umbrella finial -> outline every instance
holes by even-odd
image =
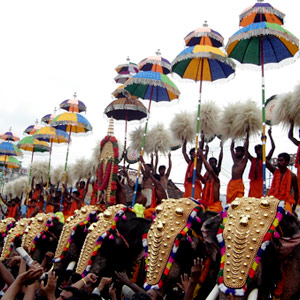
[[[161,55],[160,49],[159,48],[156,52],[156,55],[159,56]]]
[[[9,132],[12,132],[12,126],[9,127]]]
[[[56,114],[57,110],[56,106],[54,109],[54,114]]]
[[[75,91],[73,96],[74,98],[75,100],[77,96],[76,92]]]
[[[203,26],[204,27],[208,27],[207,20],[205,20]]]
[[[256,0],[259,2],[263,2],[265,0]]]
[[[110,136],[114,136],[114,119],[111,117],[109,121],[108,131],[107,135]]]
[[[35,124],[36,125],[38,125],[39,121],[40,120],[36,119]]]
[[[129,64],[130,60],[130,57],[128,55],[126,60]]]

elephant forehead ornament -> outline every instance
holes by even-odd
[[[4,245],[2,251],[0,259],[2,261],[9,257],[10,254],[14,244],[15,239],[20,236],[22,236],[27,227],[32,220],[32,218],[22,218],[21,220],[16,223],[14,227],[10,229],[5,239]]]
[[[98,215],[98,221],[90,225],[86,239],[82,248],[76,270],[76,273],[81,274],[87,274],[91,267],[93,257],[94,258],[102,244],[102,240],[108,236],[110,236],[112,232],[116,227],[116,223],[119,217],[125,213],[126,207],[123,205],[119,204],[114,206],[109,207],[102,213]]]
[[[8,218],[6,218],[0,221],[0,233],[2,237],[5,237],[7,233],[9,230],[10,229],[14,226],[15,220],[14,218],[10,217]]]
[[[284,211],[284,203],[272,197],[262,198],[236,198],[231,205],[226,208],[222,214],[223,218],[223,222],[219,229],[217,237],[221,247],[221,269],[218,281],[220,290],[226,294],[231,293],[237,296],[243,296],[251,279],[253,278],[262,254],[266,248],[274,234],[275,230],[281,219]]]
[[[24,249],[24,247],[28,249],[28,251],[30,250],[33,244],[33,241],[37,234],[43,230],[45,228],[48,217],[46,214],[42,213],[38,213],[33,219],[31,223],[25,230],[22,239],[22,243],[21,245]]]
[[[80,209],[81,210],[76,210],[74,215],[69,217],[66,221],[65,225],[63,227],[58,243],[55,254],[55,259],[54,257],[53,262],[58,262],[63,258],[65,253],[67,252],[72,240],[73,235],[74,235],[77,228],[78,227],[86,225],[90,220],[91,215],[92,215],[96,214],[97,210],[97,206],[96,206],[90,205],[92,206],[85,206]]]
[[[144,286],[145,289],[160,289],[163,283],[170,270],[181,239],[187,233],[191,226],[193,220],[202,221],[197,217],[197,213],[201,208],[197,203],[187,198],[183,198],[181,199],[172,199],[162,200],[162,204],[156,207],[156,217],[147,235],[147,239],[143,239],[143,242],[146,254],[147,262],[147,275],[146,282]]]

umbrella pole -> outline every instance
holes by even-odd
[[[126,155],[127,147],[126,149],[127,145],[127,129],[128,117],[128,113],[126,109],[125,120],[125,132],[124,147],[123,154],[124,158],[123,156],[124,160],[124,166],[125,168]]]
[[[63,180],[62,181],[65,185],[66,181],[65,183],[66,180],[66,175],[67,167],[69,152],[70,142],[72,130],[72,124],[70,127],[68,142],[66,157],[64,168]],[[63,203],[63,200],[64,188],[62,188],[62,193],[60,205],[59,211],[61,211]]]
[[[47,193],[49,188],[50,174],[51,163],[52,153],[52,148],[53,142],[51,139],[49,154],[48,171],[47,178],[46,191]],[[48,199],[48,195],[46,192],[45,199],[46,201],[44,203],[44,212],[46,212],[46,208]]]
[[[200,113],[201,105],[202,91],[203,65],[203,60],[201,60],[201,64],[200,81],[200,88],[199,92],[198,109],[197,118],[196,137],[195,151],[194,160],[193,176],[192,183],[192,198],[194,198],[195,194],[195,185],[196,177],[197,159],[198,154],[197,156],[199,142],[200,128]]]
[[[262,153],[263,173],[263,196],[266,196],[266,132],[265,134],[266,128],[265,107],[265,86],[264,67],[264,60],[263,41],[261,37],[260,38],[261,61],[262,87]]]
[[[148,110],[148,115],[146,121],[145,127],[144,129],[144,133],[142,141],[142,145],[140,153],[140,156],[143,157],[144,152],[144,148],[146,139],[147,129],[150,116],[150,112],[151,104],[152,100],[153,90],[154,87],[152,85],[150,96]],[[140,175],[141,171],[141,160],[139,160],[139,162],[136,179],[135,187],[133,197],[132,206],[132,208],[135,204],[137,193],[137,189]]]
[[[31,184],[32,174],[32,166],[34,154],[34,151],[32,151],[31,161],[29,173],[28,182],[27,191],[26,198],[25,202],[26,210],[25,214],[27,214],[28,206],[29,196]]]

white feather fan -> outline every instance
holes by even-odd
[[[48,162],[44,161],[34,161],[32,165],[32,178],[34,178],[34,184],[37,184],[42,182],[45,183],[47,182],[48,174]]]
[[[61,165],[51,170],[51,174],[50,179],[51,177],[51,183],[56,186],[59,182],[59,185],[61,188],[64,174],[64,165]],[[72,165],[69,165],[67,169],[66,177],[67,185],[72,186],[74,179],[73,181],[72,172]]]
[[[175,114],[175,116],[173,119],[170,124],[170,130],[174,139],[176,139],[176,141],[180,143],[184,140],[188,142],[192,142],[194,140],[196,131],[195,132],[195,127],[193,115],[192,113],[184,112],[180,112],[182,113]]]
[[[12,182],[13,181],[9,182],[5,185],[4,190],[4,196],[7,196],[8,198],[8,200],[10,200],[10,196],[14,197],[13,192],[13,186]]]
[[[169,132],[165,129],[163,124],[161,123],[160,123],[156,125],[147,133],[148,147],[147,152],[150,153],[157,151],[161,153],[167,153],[170,151],[171,143],[171,136]]]
[[[294,113],[297,109],[295,106],[292,110],[292,101],[293,95],[290,91],[289,93],[285,93],[277,95],[276,98],[276,104],[273,111],[272,122],[273,125],[279,125],[279,124],[283,125],[283,127],[289,126],[290,122],[290,119],[294,119],[295,115]],[[299,96],[299,102],[300,100],[300,94]]]
[[[293,93],[292,91],[290,110],[290,118],[294,120],[295,125],[299,126],[300,128],[300,83],[298,83],[295,87]]]
[[[15,196],[20,198],[20,200],[22,196],[24,197],[26,195],[28,186],[28,177],[23,176],[13,181],[13,188],[14,194]]]
[[[95,162],[99,163],[100,155],[100,139],[95,145],[94,149],[93,147],[92,155],[91,159],[94,160],[95,160]]]
[[[249,135],[258,135],[261,130],[262,125],[261,110],[253,101],[249,99],[249,100],[240,103],[240,105],[236,108],[232,126],[231,134],[234,139],[244,138],[246,133],[247,127],[249,127]]]
[[[144,133],[144,129],[141,127],[137,127],[139,128],[136,128],[132,131],[131,131],[129,135],[130,143],[130,147],[135,150],[138,151],[140,151],[142,144],[143,137]]]
[[[81,179],[86,178],[87,161],[84,157],[77,159],[73,165],[72,170],[72,176],[75,181],[77,181]]]

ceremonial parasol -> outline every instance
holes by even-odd
[[[50,125],[55,128],[63,131],[68,132],[69,135],[68,144],[65,163],[64,170],[64,182],[66,176],[67,166],[69,153],[70,141],[72,132],[73,133],[85,133],[92,130],[92,126],[91,125],[87,119],[81,115],[77,113],[63,113],[59,115],[54,119],[53,120]]]
[[[73,96],[74,98],[75,99],[69,99],[65,100],[60,104],[60,108],[65,110],[69,112],[73,112],[78,113],[86,111],[86,105],[81,101],[77,99],[76,98],[77,96],[75,92]]]
[[[202,81],[215,81],[221,79],[227,78],[231,75],[234,74],[235,66],[234,62],[220,49],[212,46],[198,45],[186,48],[172,61],[172,72],[177,73],[180,77],[194,80],[195,81],[200,81],[200,90],[198,104],[197,124],[196,131],[196,139],[195,152],[197,154],[200,131],[200,112],[202,93]],[[192,196],[194,198],[196,173],[197,159],[197,155],[195,155],[194,163],[193,176]]]
[[[139,72],[138,66],[134,63],[130,62],[130,58],[128,56],[127,59],[127,63],[118,65],[115,69],[118,74],[127,74],[134,75]]]
[[[28,126],[24,131],[24,133],[28,134],[29,135],[33,135],[37,131],[42,128],[42,126],[38,124],[38,120],[37,119],[34,125],[32,125]]]
[[[41,121],[47,124],[50,124],[55,117],[57,116],[56,111],[57,113],[57,109],[55,107],[54,109],[54,113],[52,114],[47,114],[41,118]]]
[[[283,25],[284,21],[285,14],[284,14],[280,11],[272,6],[272,5],[268,3],[264,3],[263,0],[258,0],[258,2],[244,10],[239,17],[240,21],[240,26],[244,27],[249,25],[253,23],[264,22],[266,22],[275,23],[279,25]]]
[[[226,48],[228,55],[243,64],[253,64],[261,67],[262,89],[262,148],[263,170],[263,194],[266,195],[266,155],[265,146],[266,142],[265,127],[266,120],[265,115],[265,94],[264,71],[266,64],[270,64],[272,67],[281,65],[289,61],[293,61],[294,56],[299,50],[299,40],[288,31],[278,24],[265,22],[260,22],[251,24],[237,31],[229,40]]]
[[[21,150],[14,144],[9,142],[3,142],[1,143],[0,144],[0,155],[13,156],[22,156],[23,154]]]
[[[139,98],[135,96],[130,94],[124,87],[124,85],[121,85],[115,89],[112,94],[115,98],[125,98],[123,97],[133,99],[135,100]]]
[[[128,91],[133,95],[141,98],[145,100],[149,100],[148,113],[144,130],[144,133],[141,148],[141,156],[143,156],[146,137],[148,124],[149,121],[151,104],[152,100],[157,102],[164,101],[171,101],[178,98],[180,93],[178,89],[174,83],[165,75],[161,73],[157,72],[149,71],[140,72],[135,75],[129,79],[126,83],[124,87]],[[141,167],[141,163],[139,163],[135,187],[134,195],[132,205],[136,204],[135,203],[138,181],[140,175]]]
[[[11,131],[11,127],[9,130],[9,131],[2,134],[0,134],[0,139],[7,141],[11,141],[14,142],[19,141],[19,137],[15,136]]]
[[[165,74],[169,74],[171,71],[171,65],[169,61],[161,56],[160,50],[158,49],[156,53],[156,56],[151,56],[144,59],[138,64],[140,71],[152,71],[161,73],[167,75]]]
[[[11,156],[1,155],[0,158],[0,165],[4,166],[6,168],[12,168],[17,169],[15,168],[20,168],[21,164],[20,161],[18,161],[15,157]]]
[[[205,21],[202,28],[199,28],[191,32],[184,38],[186,46],[205,45],[213,46],[218,48],[223,46],[224,40],[223,36],[219,33],[213,29],[209,28],[207,22]]]
[[[104,113],[110,118],[111,117],[116,120],[124,120],[125,122],[125,132],[124,149],[124,153],[122,154],[126,155],[127,132],[127,122],[130,121],[136,120],[140,120],[146,117],[147,117],[147,110],[146,108],[140,101],[126,98],[120,98],[116,100],[115,100],[108,105],[105,109]]]

